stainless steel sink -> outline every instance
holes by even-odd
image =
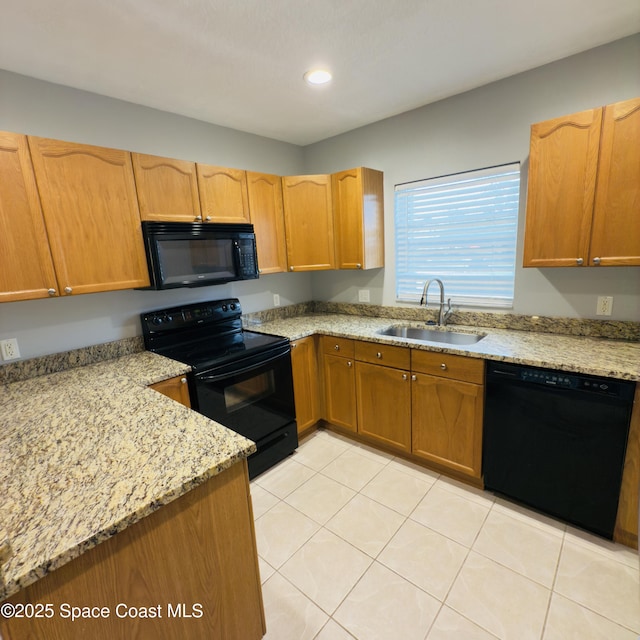
[[[486,334],[475,334],[459,332],[448,330],[429,329],[417,327],[398,325],[394,325],[378,331],[379,334],[394,337],[427,342],[436,342],[459,345],[466,345],[476,343],[484,338]]]

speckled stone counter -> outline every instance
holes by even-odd
[[[315,333],[411,347],[412,348],[522,364],[636,381],[640,381],[640,343],[581,336],[570,336],[556,334],[449,324],[447,329],[486,335],[483,339],[473,345],[451,345],[433,342],[425,343],[380,335],[378,331],[394,324],[408,326],[425,327],[425,323],[395,319],[330,313],[315,313],[261,322],[251,322],[249,329],[279,335],[295,340]]]
[[[241,460],[255,450],[254,443],[153,390],[146,385],[185,373],[187,366],[148,352],[139,352],[121,357],[0,386],[0,556],[6,558],[0,569],[0,600],[4,599]]]

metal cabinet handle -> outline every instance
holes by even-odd
[[[294,266],[290,266],[289,269],[289,270],[293,272],[294,270]]]
[[[201,219],[203,219],[201,215],[197,215],[196,217],[195,215],[195,221],[198,222],[203,220]]]
[[[599,265],[601,262],[601,258],[599,257],[595,257],[594,259],[593,257],[593,262],[595,265]]]
[[[187,379],[186,377],[182,377],[180,380],[181,385],[182,384],[186,384],[187,383]]]
[[[402,373],[402,378],[403,380],[407,380],[408,378],[407,374],[405,372],[403,375]]]
[[[357,269],[362,269],[362,265],[361,263],[357,263],[356,266]]]
[[[577,258],[576,261],[577,265],[583,265],[583,261],[584,262],[582,258]]]
[[[447,370],[447,365],[444,363],[443,362],[440,366],[441,370]]]
[[[382,353],[377,351],[376,356],[378,359],[382,359]]]
[[[211,221],[212,219],[212,217],[210,216],[206,216],[205,220],[207,221]]]
[[[417,381],[417,377],[416,375],[412,375],[411,378],[412,381]]]
[[[49,288],[47,292],[48,292],[48,295],[53,296],[56,294],[56,289],[54,288]]]
[[[71,294],[73,290],[72,287],[68,286],[66,288],[65,286],[64,292],[67,294]]]
[[[348,361],[347,364],[348,367],[352,367],[353,364],[352,361]]]
[[[334,349],[335,351],[339,351],[340,349],[340,347],[337,343],[335,346],[334,344]]]

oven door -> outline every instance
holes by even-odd
[[[194,409],[212,419],[256,442],[259,446],[262,441],[280,430],[293,424],[293,431],[296,431],[290,347],[289,343],[195,374],[193,378],[192,399],[195,403]]]

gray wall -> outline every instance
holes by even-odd
[[[361,165],[383,170],[385,177],[385,212],[386,268],[375,272],[317,273],[312,276],[313,296],[320,300],[356,302],[359,288],[370,288],[372,303],[395,305],[393,199],[395,184],[515,161],[522,162],[520,222],[517,264],[521,264],[530,125],[536,122],[640,95],[640,34],[433,104],[376,123],[305,148],[305,171],[310,173],[335,171]],[[640,320],[640,267],[565,269],[561,268],[525,269],[519,267],[516,273],[514,311],[518,313],[589,318],[595,317],[597,295],[614,295],[612,319]]]

